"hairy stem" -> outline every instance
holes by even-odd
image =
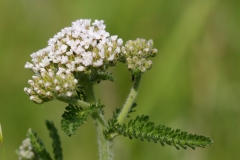
[[[92,114],[92,118],[94,119],[95,127],[96,125],[97,135],[98,142],[99,158],[101,160],[111,160],[113,159],[113,155],[111,147],[112,141],[106,138],[103,131],[104,131],[104,129],[107,125],[106,121],[105,120],[102,115],[101,111],[98,111]],[[93,84],[91,83],[86,83],[88,84],[84,85],[84,89],[86,94],[87,99],[90,104],[93,103],[98,103],[96,102],[95,95],[93,89]]]
[[[58,97],[57,99],[63,102],[74,105],[79,106],[85,108],[89,107],[90,105],[90,104],[84,101],[72,98]]]
[[[139,74],[134,77],[134,81],[132,87],[125,103],[119,115],[118,114],[117,122],[121,125],[123,124],[125,119],[128,114],[129,111],[137,96],[138,90],[140,84],[141,78],[141,74]]]

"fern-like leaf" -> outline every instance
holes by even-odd
[[[40,160],[52,160],[52,158],[51,158],[49,153],[47,152],[45,147],[41,140],[37,135],[32,129],[29,129],[27,135],[28,138],[30,138],[31,145],[32,145],[35,156],[35,159]]]
[[[113,126],[115,126],[117,124],[117,120],[118,116],[121,111],[121,110],[122,109],[118,108],[114,111],[113,112],[113,118],[109,119],[108,121],[108,125],[109,127],[105,130],[104,131],[105,135],[110,139],[112,139],[116,136],[118,135],[115,131],[114,127],[110,127]],[[130,113],[134,112],[136,111],[132,109],[134,108],[138,105],[136,104],[138,103],[134,102],[131,107],[126,117],[129,118],[130,118]]]
[[[46,125],[49,131],[50,136],[52,139],[52,143],[53,151],[55,159],[56,160],[61,160],[63,159],[62,152],[61,144],[59,135],[58,134],[57,130],[54,125],[53,122],[51,122],[47,120],[46,121]]]
[[[117,123],[109,123],[109,126],[110,125],[108,130],[106,130],[105,134],[109,137],[110,134],[114,135],[114,132],[120,135],[122,135],[131,139],[136,138],[136,139],[140,139],[141,141],[146,140],[156,142],[154,143],[160,142],[163,147],[166,144],[173,146],[178,149],[180,148],[180,147],[185,149],[188,147],[194,149],[197,147],[201,147],[203,148],[210,145],[213,141],[208,137],[202,135],[190,134],[186,132],[184,132],[178,129],[175,130],[170,128],[163,125],[154,126],[156,125],[154,123],[149,121],[149,116],[143,115],[139,116],[138,116],[134,119],[132,119],[126,124],[121,125]]]
[[[81,107],[75,106],[68,104],[70,105],[66,107],[66,110],[62,116],[61,125],[61,129],[69,136],[70,136],[76,133],[77,129],[83,124],[86,123],[88,116],[95,112],[97,108],[99,108],[103,106],[96,105],[94,104],[89,107],[90,108],[84,109]]]

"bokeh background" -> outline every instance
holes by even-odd
[[[149,0],[145,1],[133,0],[114,0],[74,0],[70,1],[58,0],[0,0],[0,122],[2,126],[7,160],[17,159],[15,151],[22,142],[29,127],[33,128],[43,140],[47,148],[51,152],[51,142],[45,126],[45,119],[52,120],[58,128],[61,138],[65,160],[98,160],[97,142],[94,125],[91,119],[79,129],[76,135],[69,138],[60,129],[60,120],[66,104],[55,101],[39,105],[32,103],[23,91],[32,74],[29,70],[24,69],[24,64],[30,60],[30,54],[46,46],[48,39],[66,26],[70,26],[72,21],[83,18],[104,20],[111,35],[117,35],[125,41],[138,38],[153,39],[159,52],[158,56],[153,59],[154,65],[152,69],[144,75],[137,100],[138,104],[137,111],[133,116],[144,113],[150,115],[152,121],[161,124],[191,132],[210,136],[214,141],[213,145],[204,149],[198,148],[194,151],[190,149],[180,150],[167,146],[163,147],[159,144],[143,142],[122,137],[117,137],[114,146],[115,160],[147,160],[160,159],[175,160],[179,159],[190,160],[216,160],[237,159],[240,155],[239,149],[240,145],[240,33],[240,1],[234,0]],[[106,106],[106,118],[110,117],[113,110],[121,105],[124,101],[131,85],[131,78],[124,65],[119,64],[113,71],[117,78],[116,82],[101,82],[96,88],[97,95]],[[0,154],[0,159],[3,160],[3,152],[1,147]]]

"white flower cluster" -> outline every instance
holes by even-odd
[[[118,39],[117,36],[110,36],[109,32],[104,31],[106,27],[103,20],[95,20],[91,25],[91,20],[85,19],[81,19],[72,23],[72,27],[67,27],[63,29],[48,41],[48,47],[31,54],[32,59],[32,63],[27,62],[24,67],[30,69],[35,73],[33,80],[29,80],[30,88],[24,88],[25,92],[30,95],[30,99],[37,103],[41,103],[59,96],[64,96],[71,97],[74,93],[75,88],[78,81],[74,78],[74,74],[80,72],[87,75],[95,74],[99,72],[105,72],[109,66],[115,65],[121,51],[121,47],[123,43],[122,39]]]
[[[29,138],[25,138],[27,139],[23,140],[22,144],[17,151],[16,151],[18,155],[18,159],[21,160],[30,160],[34,159],[34,154],[32,146]]]
[[[55,98],[56,97],[71,97],[76,95],[76,88],[78,81],[74,77],[72,73],[57,72],[57,74],[56,74],[50,69],[47,71],[43,70],[42,72],[41,70],[41,75],[31,77],[34,79],[28,81],[31,87],[29,88],[25,87],[24,90],[30,97],[30,100],[34,101],[36,103],[41,103],[49,101]]]
[[[152,57],[154,57],[157,53],[157,49],[153,48],[153,41],[151,40],[146,41],[145,39],[141,39],[139,38],[133,41],[134,40],[131,40],[127,41],[124,47],[122,47],[122,53],[120,58],[120,62],[121,61],[127,64],[128,68],[133,75],[135,74],[147,72],[145,71],[148,70],[152,67],[152,62],[151,60],[147,60],[147,58]]]

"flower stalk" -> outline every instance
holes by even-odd
[[[138,91],[140,84],[141,78],[141,74],[139,74],[134,77],[134,81],[129,94],[125,103],[122,108],[121,112],[119,114],[117,119],[117,123],[121,125],[124,123],[124,120],[128,114],[131,108],[131,107],[135,100],[137,96]]]
[[[78,106],[83,108],[87,108],[91,105],[89,103],[82,100],[77,99],[73,98],[60,97],[56,98],[60,101],[70,104]]]
[[[104,133],[104,129],[106,128],[107,124],[103,116],[101,111],[99,110],[92,114],[92,117],[94,121],[96,127],[98,143],[99,157],[100,160],[111,160],[113,159],[113,155],[111,145],[112,144],[111,140],[107,139],[107,138]],[[96,100],[94,92],[93,83],[87,83],[84,85],[84,89],[87,99],[87,101],[91,104],[96,104],[98,103]]]

